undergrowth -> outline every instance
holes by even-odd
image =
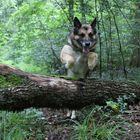
[[[44,138],[43,127],[42,123],[43,123],[41,119],[42,113],[41,111],[34,109],[27,109],[26,111],[18,112],[11,112],[1,111],[0,114],[0,140],[33,140],[31,139],[43,140]]]
[[[95,108],[91,109],[86,108],[86,112],[84,109],[84,114],[82,117],[81,121],[74,121],[75,123],[74,128],[74,132],[72,138],[72,139],[77,140],[120,140],[120,136],[122,136],[125,131],[122,129],[121,129],[123,125],[127,123],[121,116],[122,115],[113,115],[112,112],[105,112],[103,108],[103,107],[96,106]]]

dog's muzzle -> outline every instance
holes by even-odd
[[[82,43],[83,47],[90,47],[91,46],[91,42],[89,41],[84,42]]]
[[[83,49],[83,53],[85,54],[89,53],[90,47],[91,46],[91,42],[89,41],[84,42],[82,43]]]

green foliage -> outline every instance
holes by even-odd
[[[111,101],[113,100],[107,101],[106,102],[107,106],[106,104],[105,108],[110,108],[111,110],[111,112],[116,113],[124,113],[128,108],[127,100],[128,101],[129,99],[129,102],[134,102],[134,101],[136,97],[133,93],[128,96],[128,95],[121,96],[123,97],[119,97],[118,96],[117,101]]]
[[[66,44],[67,40],[66,38],[72,26],[72,17],[77,16],[84,21],[91,22],[94,17],[98,15],[98,19],[99,21],[97,26],[98,32],[100,34],[97,46],[97,52],[99,55],[99,60],[101,64],[100,70],[102,71],[110,69],[112,72],[116,69],[122,69],[124,65],[129,66],[130,58],[132,54],[134,48],[139,46],[135,44],[129,43],[133,34],[132,24],[134,23],[131,19],[131,10],[128,5],[132,5],[132,10],[136,9],[135,2],[131,1],[125,1],[125,6],[123,1],[110,0],[112,1],[104,0],[94,1],[82,2],[78,0],[73,2],[73,5],[71,1],[57,1],[51,0],[47,1],[41,0],[38,1],[34,0],[5,0],[7,1],[2,0],[0,4],[0,14],[1,18],[0,27],[0,54],[1,62],[12,61],[12,65],[15,65],[22,68],[23,70],[46,74],[59,74],[62,72],[58,72],[62,69],[59,57],[61,47]],[[130,15],[130,17],[126,17],[126,15]],[[117,32],[117,27],[118,29],[119,32]],[[101,41],[101,47],[100,44],[100,39]]]
[[[5,52],[4,56],[4,59],[12,60],[14,65],[20,65],[20,66],[24,63],[28,65],[33,65],[37,67],[41,67],[41,68],[44,72],[45,73],[50,73],[54,71],[60,66],[60,61],[58,64],[59,55],[58,55],[60,48],[60,46],[62,46],[63,41],[66,37],[65,26],[64,27],[64,32],[60,32],[63,25],[62,21],[66,23],[65,19],[67,18],[59,16],[61,15],[61,10],[59,9],[54,10],[54,4],[49,2],[47,3],[41,1],[35,2],[37,1],[33,1],[30,3],[22,3],[22,7],[21,5],[10,17],[6,24],[5,25],[7,42],[2,41],[5,47],[1,50]],[[54,56],[54,52],[55,54],[57,56]]]
[[[108,101],[106,102],[107,106],[108,107],[109,107],[115,112],[119,112],[120,110],[120,108],[119,103],[112,101]]]
[[[75,122],[76,124],[74,128],[75,128],[74,130],[76,133],[74,139],[75,137],[75,140],[109,140],[119,140],[120,129],[119,128],[123,125],[121,124],[125,123],[123,119],[121,117],[115,116],[110,117],[111,114],[106,112],[102,111],[103,108],[97,106],[88,113],[88,115],[86,115],[84,120],[80,122]],[[122,135],[123,134],[123,130],[121,130]]]
[[[41,118],[42,114],[40,111],[34,109],[30,109],[19,113],[13,113],[2,111],[0,113],[0,139],[3,140],[29,140],[35,137],[39,140],[42,140],[44,137],[42,128],[38,125],[42,125],[41,122],[42,121],[37,119]],[[33,136],[34,135],[36,136]]]

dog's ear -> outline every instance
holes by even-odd
[[[96,18],[92,21],[91,26],[93,29],[96,27],[96,20],[97,22]]]
[[[77,17],[75,17],[74,20],[74,27],[79,29],[80,27],[81,29],[82,24],[81,23]]]

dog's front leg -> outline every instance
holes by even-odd
[[[74,65],[75,60],[74,59],[70,54],[64,53],[62,50],[61,54],[60,58],[61,58],[62,63],[65,64],[65,68],[67,69],[67,76],[69,77],[73,77],[74,75],[74,73],[70,70]],[[67,115],[65,116],[72,118],[70,119],[75,119],[76,118],[75,111],[76,110],[67,110]]]
[[[67,54],[63,54],[61,58],[62,63],[66,64],[65,65],[65,68],[68,69],[72,68],[74,64],[74,59],[71,55]]]
[[[88,68],[91,70],[93,70],[97,63],[98,56],[97,53],[93,52],[90,52],[88,55]]]

